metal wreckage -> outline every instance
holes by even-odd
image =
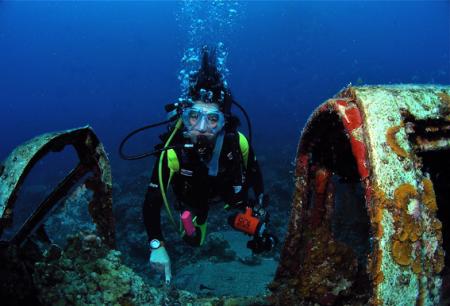
[[[391,85],[387,86],[349,86],[318,107],[309,119],[301,135],[296,158],[294,191],[288,231],[275,277],[268,286],[272,293],[263,297],[231,298],[218,297],[200,298],[179,291],[165,296],[164,303],[203,305],[441,305],[450,302],[450,179],[450,86],[426,85]],[[43,304],[57,302],[57,297],[45,299],[45,282],[71,283],[72,279],[51,272],[83,258],[91,260],[103,260],[97,278],[103,278],[104,289],[97,283],[87,295],[103,290],[110,290],[109,299],[101,302],[113,304],[158,304],[163,302],[155,297],[155,291],[147,290],[135,280],[122,280],[124,272],[132,274],[131,269],[116,264],[108,268],[106,262],[116,260],[112,206],[111,172],[107,155],[91,128],[82,128],[39,136],[15,149],[0,167],[0,234],[13,223],[15,202],[20,187],[33,165],[47,153],[61,150],[66,146],[74,146],[80,162],[35,210],[10,239],[2,241],[0,254],[2,262],[0,292],[2,296],[20,303],[39,299]],[[44,232],[42,223],[54,206],[63,199],[86,173],[92,174],[81,184],[93,192],[88,208],[98,236],[73,237],[71,250],[62,250],[50,242],[50,247],[42,248],[33,236]],[[105,248],[95,258],[86,254],[100,244]],[[117,287],[121,280],[133,289]],[[110,273],[109,284],[103,275]],[[81,271],[71,267],[72,273]],[[75,292],[75,301],[81,293]]]

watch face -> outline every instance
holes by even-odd
[[[152,241],[151,239],[150,246],[152,249],[156,249],[159,248],[161,244],[159,240],[155,239],[153,239]]]

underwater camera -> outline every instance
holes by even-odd
[[[274,248],[278,240],[275,236],[269,233],[266,227],[266,223],[268,222],[268,216],[267,212],[264,216],[261,216],[257,213],[250,207],[246,207],[244,213],[241,212],[231,215],[228,219],[229,224],[235,229],[251,236],[253,236],[253,239],[247,242],[247,247],[257,254],[270,251]]]

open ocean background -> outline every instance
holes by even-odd
[[[269,146],[287,147],[293,160],[300,132],[309,115],[316,106],[348,84],[425,83],[450,84],[450,1],[258,1],[240,2],[211,1],[207,2],[143,1],[0,1],[0,128],[1,134],[0,159],[4,158],[15,146],[41,133],[72,128],[88,124],[92,126],[108,150],[114,167],[119,164],[117,147],[122,137],[130,130],[165,118],[164,105],[177,99],[181,95],[179,72],[182,67],[181,59],[187,48],[206,43],[214,45],[222,41],[228,54],[226,63],[229,73],[227,79],[234,96],[247,110],[251,117],[257,154]],[[151,149],[158,131],[153,131],[136,143],[136,150]]]
[[[450,1],[183,1],[0,1],[0,162],[17,146],[39,134],[91,125],[109,153],[113,173],[114,211],[116,217],[118,248],[122,251],[125,262],[150,282],[159,283],[148,271],[146,237],[141,218],[141,206],[153,164],[153,158],[131,162],[119,160],[118,146],[124,136],[133,129],[167,119],[163,105],[177,101],[183,91],[182,76],[192,68],[191,51],[204,45],[221,46],[219,54],[224,60],[222,68],[234,97],[250,114],[253,130],[253,144],[262,168],[267,190],[272,199],[273,225],[278,236],[282,239],[286,229],[292,189],[292,165],[301,131],[308,117],[318,105],[347,85],[413,83],[450,84]],[[24,196],[16,206],[15,222],[23,221],[31,209],[28,203],[38,203],[75,164],[74,150],[52,155],[37,164],[24,186]],[[226,218],[212,212],[210,230],[217,232],[209,253],[200,253],[179,243],[172,244],[171,256],[179,287],[193,290],[191,278],[196,262],[211,268],[211,255],[216,245],[224,241],[217,233],[224,233],[226,239],[233,242],[242,239],[225,230]],[[277,259],[277,253],[269,260],[259,262],[261,279],[255,281],[252,267],[247,268],[250,279],[242,279],[234,285],[224,281],[221,288],[215,288],[215,294],[257,294],[273,276]],[[151,151],[164,129],[157,128],[139,135],[131,140],[126,149],[129,154]],[[248,251],[245,247],[232,245],[238,255],[224,269],[235,267],[237,276],[243,271],[236,258]],[[238,286],[256,281],[261,287],[245,289]],[[209,273],[194,285],[215,280]],[[216,260],[228,261],[223,254],[216,254]],[[242,132],[248,132],[243,120]],[[170,241],[177,241],[173,232]]]

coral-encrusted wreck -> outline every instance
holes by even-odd
[[[16,148],[0,166],[0,237],[4,230],[11,226],[13,222],[14,205],[21,187],[25,179],[34,165],[48,153],[62,150],[67,146],[73,146],[76,151],[79,161],[77,165],[58,185],[35,210],[10,240],[5,242],[16,244],[21,244],[30,234],[38,229],[42,221],[57,203],[67,195],[72,187],[88,173],[93,174],[83,183],[94,192],[92,200],[89,204],[89,212],[96,226],[99,233],[107,245],[113,247],[115,243],[114,233],[115,229],[112,211],[112,183],[111,172],[108,158],[103,146],[89,126],[76,129],[40,135]]]
[[[103,146],[93,131],[89,126],[76,129],[40,135],[16,148],[0,166],[0,297],[5,305],[20,305],[29,304],[38,305],[36,287],[40,286],[32,281],[32,275],[35,270],[35,263],[40,260],[45,253],[53,257],[61,252],[59,247],[53,244],[43,253],[35,239],[29,239],[34,233],[47,243],[51,243],[48,237],[43,223],[55,208],[61,204],[73,190],[74,185],[81,184],[92,192],[91,200],[86,204],[90,215],[103,244],[109,247],[115,247],[115,229],[112,208],[112,180],[109,162]],[[41,203],[28,203],[28,206],[34,208],[26,218],[24,222],[17,223],[15,216],[22,213],[15,210],[15,204],[24,182],[31,170],[43,157],[52,152],[62,151],[66,147],[73,147],[78,157],[78,162],[74,169],[51,191]],[[9,229],[13,235],[3,235]],[[40,274],[45,278],[46,274]]]
[[[438,305],[449,291],[448,268],[450,261],[450,86],[393,85],[377,86],[349,87],[341,91],[336,97],[325,102],[311,116],[302,134],[296,157],[296,184],[288,232],[276,276],[271,286],[274,303],[296,304],[303,300],[328,305],[343,302],[382,305]]]

